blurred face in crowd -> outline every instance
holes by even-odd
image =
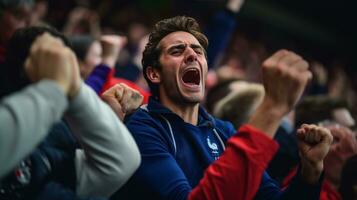
[[[87,53],[85,59],[81,65],[81,75],[83,79],[87,78],[94,68],[102,62],[102,48],[99,41],[94,41],[89,48]]]
[[[25,5],[12,9],[6,10],[2,12],[2,15],[0,15],[0,25],[1,29],[0,34],[0,43],[6,44],[16,30],[20,28],[27,27],[30,23],[32,6],[30,5]]]
[[[171,33],[166,36],[160,41],[159,46],[161,53],[159,58],[160,68],[160,83],[159,87],[160,99],[169,99],[177,104],[196,104],[200,102],[204,99],[204,94],[205,82],[207,74],[207,63],[204,49],[193,35],[187,32],[180,31]]]
[[[356,133],[350,129],[338,123],[334,122],[330,122],[323,125],[325,127],[329,129],[333,135],[334,139],[329,152],[324,161],[325,165],[326,178],[335,185],[339,185],[342,168],[347,159],[357,154],[357,146]]]
[[[335,121],[342,125],[346,127],[351,127],[355,125],[355,122],[351,114],[348,109],[344,108],[337,108],[339,109],[335,109],[332,111],[332,115]]]

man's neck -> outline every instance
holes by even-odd
[[[193,104],[178,104],[167,98],[160,98],[160,102],[166,107],[179,116],[187,123],[189,123],[193,125],[197,125],[198,121],[198,115],[199,107],[199,103]]]

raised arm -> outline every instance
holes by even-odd
[[[0,107],[0,161],[1,165],[0,170],[0,178],[15,166],[21,160],[27,156],[45,137],[51,127],[55,122],[59,121],[67,106],[67,98],[63,91],[55,81],[43,80],[35,84],[29,86],[23,90],[2,99]]]
[[[113,76],[115,64],[119,55],[119,53],[123,47],[124,47],[127,42],[127,38],[125,36],[109,35],[104,35],[106,36],[102,36],[100,41],[103,50],[102,57],[102,62],[100,65],[96,66],[92,72],[87,78],[84,82],[96,91],[95,92],[99,95],[102,91],[104,86],[108,79],[110,79],[110,76]]]
[[[6,173],[33,150],[44,138],[52,125],[60,119],[67,106],[67,96],[69,96],[71,91],[72,75],[73,74],[71,61],[66,59],[70,51],[60,40],[53,37],[48,34],[44,34],[36,39],[32,46],[28,57],[26,61],[25,70],[30,79],[35,83],[29,86],[23,90],[2,99],[0,110],[0,161],[1,165],[0,170],[0,177]],[[51,63],[51,67],[48,67],[48,63]]]
[[[265,92],[264,100],[250,119],[249,124],[265,132],[267,136],[273,138],[280,123],[283,117],[292,110],[301,96],[308,82],[312,78],[312,74],[308,69],[308,63],[295,53],[285,50],[280,50],[266,60],[264,62],[262,67],[263,75],[263,81]]]
[[[300,97],[307,83],[311,78],[311,74],[308,70],[308,64],[299,56],[292,52],[281,50],[274,54],[263,63],[263,81],[265,89],[265,97],[262,103],[249,121],[250,126],[245,126],[240,129],[237,134],[228,141],[228,146],[218,161],[209,166],[205,173],[204,177],[201,181],[199,186],[195,188],[190,195],[190,199],[253,199],[259,188],[265,196],[273,190],[263,190],[267,186],[274,188],[274,195],[280,196],[282,194],[279,187],[272,181],[268,175],[264,174],[265,169],[275,153],[277,149],[277,144],[273,142],[271,138],[273,138],[282,118],[286,114],[293,108]],[[250,186],[241,190],[237,188],[243,188],[248,185]],[[263,180],[264,185],[261,185]],[[237,162],[230,162],[233,160]]]
[[[108,197],[123,185],[135,171],[139,165],[140,161],[140,157],[138,149],[131,135],[122,122],[121,123],[110,107],[100,100],[98,96],[87,86],[82,84],[80,91],[76,98],[71,102],[66,117],[72,130],[79,139],[83,149],[76,152],[76,157],[75,164],[77,176],[77,194],[82,197],[91,196],[104,196]]]

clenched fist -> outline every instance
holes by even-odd
[[[323,168],[323,161],[329,151],[331,145],[333,140],[333,137],[331,133],[327,128],[321,127],[315,125],[311,125],[303,124],[297,131],[299,151],[301,159],[301,163],[302,169],[301,173],[304,180],[312,184],[317,182],[322,172]]]
[[[248,123],[261,130],[269,137],[273,138],[282,118],[292,110],[301,96],[308,82],[312,77],[312,73],[310,72],[308,63],[298,55],[290,51],[284,50],[280,50],[264,61],[262,67],[262,71],[263,83],[265,91],[265,95],[263,101],[252,116]]]
[[[73,52],[67,47],[63,43],[60,39],[53,36],[47,33],[44,33],[36,39],[32,45],[30,50],[29,55],[25,62],[25,70],[30,79],[35,82],[44,79],[49,79],[57,82],[58,84],[69,97],[73,97],[79,90],[81,81],[79,74],[79,70],[76,58]]]
[[[280,50],[263,62],[263,82],[265,89],[266,93],[265,100],[274,106],[274,108],[281,112],[284,115],[288,113],[295,105],[301,96],[308,82],[312,77],[312,73],[308,70],[309,65],[303,58],[296,54],[290,51],[284,50]]]
[[[114,67],[120,52],[127,42],[127,38],[125,36],[111,35],[103,35],[100,40],[102,47],[103,51],[102,56],[102,62],[110,67]]]
[[[128,114],[129,114],[136,110],[142,103],[143,101],[143,96],[137,91],[131,88],[125,84],[121,83],[114,86],[107,90],[102,94],[102,98],[113,110],[122,121],[127,113]]]

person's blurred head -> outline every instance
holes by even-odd
[[[234,124],[236,128],[247,121],[251,115],[262,101],[264,96],[264,89],[263,85],[256,83],[252,83],[240,80],[232,79],[220,83],[215,86],[211,89],[207,95],[206,102],[206,106],[208,111],[218,118],[229,121]]]
[[[102,47],[99,41],[94,38],[94,37],[87,35],[77,35],[79,36],[74,36],[70,38],[70,43],[71,41],[72,48],[78,58],[80,69],[81,78],[86,79],[96,66],[100,64],[102,61]]]
[[[0,0],[0,25],[1,29],[0,34],[0,44],[6,44],[11,37],[17,29],[21,28],[26,27],[31,24],[30,23],[31,17],[31,12],[33,4],[33,0]]]
[[[348,105],[346,101],[339,98],[336,98],[323,95],[317,96],[308,96],[303,98],[298,104],[296,108],[296,127],[298,127],[304,123],[311,123],[316,124],[319,122],[326,120],[331,120],[335,121],[340,124],[347,127],[353,127],[355,124],[355,122],[351,115],[350,111],[348,109]]]
[[[351,157],[357,154],[357,146],[356,133],[350,129],[339,124],[334,122],[325,122],[320,123],[320,125],[325,127],[329,129],[334,139],[329,152],[326,157],[324,161],[324,165],[325,175],[326,179],[330,181],[333,185],[338,186],[340,183],[342,168],[346,161]]]
[[[23,88],[30,83],[28,78],[25,73],[24,66],[25,61],[29,54],[30,50],[32,44],[38,36],[46,32],[52,35],[61,39],[64,43],[66,45],[70,48],[70,44],[64,35],[52,28],[48,27],[29,27],[17,29],[9,41],[8,46],[5,57],[5,63],[1,73],[1,77],[6,77],[7,82],[7,86],[5,90],[0,91],[0,97]],[[49,65],[50,68],[50,62]]]
[[[175,33],[179,33],[180,37],[188,40],[192,40],[193,43],[198,42],[194,45],[200,45],[205,51],[208,45],[208,41],[205,35],[201,33],[199,26],[195,19],[189,17],[181,16],[171,18],[162,20],[157,23],[150,34],[148,42],[143,53],[142,63],[143,67],[143,72],[144,76],[147,81],[153,95],[154,96],[159,97],[159,87],[157,83],[153,83],[148,76],[148,69],[150,68],[161,73],[164,68],[167,70],[168,66],[163,66],[162,60],[160,59],[164,50],[163,43],[162,44],[163,39],[170,39],[170,41],[165,41],[171,44],[175,38],[167,38]],[[181,93],[182,97],[186,95],[182,93],[184,87],[180,82],[183,77],[177,77],[183,74],[178,75],[179,72],[176,72],[172,74],[167,74],[161,78],[166,78],[171,80],[176,79],[176,83],[173,83],[175,88],[171,88],[172,91],[176,89],[180,86],[182,86],[177,93]],[[205,77],[198,77],[200,82],[204,81]],[[206,62],[206,58],[204,57],[202,61],[202,62]],[[206,76],[206,73],[201,75]],[[205,52],[202,53],[206,56]],[[207,69],[207,66],[203,67]]]

